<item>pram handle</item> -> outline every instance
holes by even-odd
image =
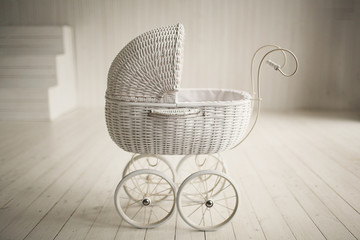
[[[149,116],[159,117],[163,116],[164,117],[168,117],[187,116],[196,116],[200,114],[201,114],[201,110],[196,108],[171,108],[167,109],[151,109],[149,112]]]
[[[297,58],[294,53],[293,54],[290,50],[283,48],[282,48],[276,45],[265,45],[261,47],[254,53],[254,54],[252,58],[251,67],[251,82],[253,94],[253,96],[252,100],[256,101],[257,103],[257,109],[255,119],[250,129],[246,134],[244,138],[232,148],[232,149],[238,146],[247,138],[254,128],[257,122],[259,116],[260,110],[260,103],[261,99],[260,90],[260,71],[263,63],[266,57],[270,54],[277,51],[281,51],[283,55],[284,59],[284,61],[282,65],[280,65],[270,60],[267,60],[267,63],[275,69],[273,70],[279,71],[282,75],[286,77],[290,77],[292,76],[297,72],[298,68],[298,62]],[[256,86],[256,90],[255,87],[253,77],[253,66],[255,59],[256,55],[258,54],[260,50],[261,50],[267,47],[271,47],[274,48],[270,50],[264,54],[259,63],[257,71]],[[288,74],[283,71],[282,69],[286,64],[287,62],[286,53],[290,54],[293,58],[295,62],[295,67],[294,71]]]

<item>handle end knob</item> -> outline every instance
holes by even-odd
[[[275,69],[273,70],[279,70],[280,69],[280,65],[276,63],[271,60],[267,60],[266,62],[271,66]]]

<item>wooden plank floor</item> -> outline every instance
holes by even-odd
[[[347,239],[360,239],[360,113],[295,112],[291,113],[263,113],[258,125],[247,141],[239,148],[221,154],[230,169],[230,175],[238,186],[241,196],[241,203],[238,213],[231,222],[217,231],[211,232],[196,231],[187,226],[177,213],[166,223],[155,229],[144,230],[131,227],[117,215],[113,202],[113,192],[121,177],[122,170],[132,155],[119,149],[111,141],[106,129],[102,110],[79,109],[53,122],[0,122],[0,239],[201,239]],[[171,160],[173,167],[177,165],[177,160]]]

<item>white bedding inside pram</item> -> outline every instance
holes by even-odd
[[[177,94],[177,103],[183,103],[206,102],[229,102],[245,100],[250,99],[251,97],[249,93],[242,91],[233,90],[219,89],[180,89]]]

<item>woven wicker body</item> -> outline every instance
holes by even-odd
[[[197,102],[195,97],[193,102],[180,102],[175,105],[163,103],[158,104],[152,103],[132,103],[108,100],[106,106],[106,116],[108,129],[113,140],[119,147],[129,152],[171,155],[200,154],[214,153],[226,150],[237,144],[243,136],[248,126],[251,112],[251,104],[250,95],[244,92],[220,90],[193,90],[192,94],[196,95],[197,93],[205,95],[208,99],[202,99],[203,101]],[[179,93],[181,96],[182,89]],[[205,92],[213,93],[212,95]]]
[[[118,146],[126,151],[137,153],[161,154],[168,155],[204,154],[220,152],[235,146],[243,137],[248,126],[252,107],[249,93],[239,91],[215,89],[205,89],[193,90],[179,89],[183,55],[184,27],[180,24],[172,26],[156,29],[139,36],[129,43],[118,55],[113,62],[108,75],[108,87],[106,95],[106,119],[108,130],[113,140]]]

